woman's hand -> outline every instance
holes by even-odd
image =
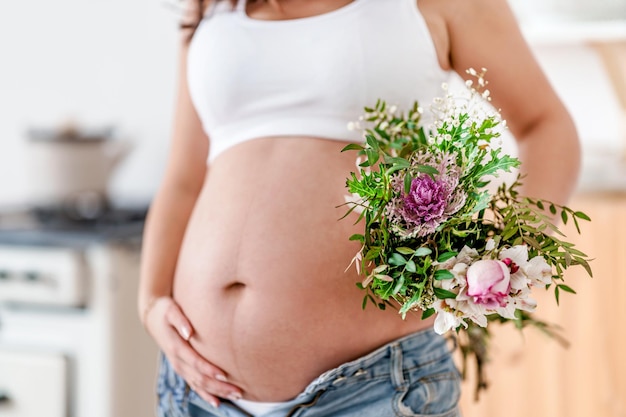
[[[241,389],[227,382],[224,372],[210,363],[196,352],[188,342],[193,333],[193,329],[190,323],[176,302],[170,296],[163,296],[152,301],[144,313],[142,318],[145,327],[167,358],[177,374],[181,376],[200,397],[215,406],[219,406],[219,397],[236,400],[241,398]]]

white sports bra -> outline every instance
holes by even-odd
[[[221,0],[201,22],[192,39],[188,55],[188,85],[192,100],[211,143],[209,163],[231,147],[256,138],[282,136],[304,136],[355,142],[362,141],[360,132],[347,129],[348,122],[357,121],[365,106],[373,106],[379,98],[402,109],[408,109],[416,99],[425,106],[442,93],[441,84],[448,79],[450,73],[440,68],[430,34],[415,0],[356,0],[336,10],[316,16],[287,20],[257,20],[249,17],[245,10],[246,0],[239,0],[235,10],[231,10],[229,2]]]

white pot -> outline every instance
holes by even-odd
[[[30,203],[37,208],[63,208],[75,213],[79,217],[97,217],[107,204],[107,188],[111,174],[131,148],[128,142],[112,139],[109,134],[91,135],[68,134],[67,132],[51,134],[44,131],[29,131],[28,153],[30,181]]]

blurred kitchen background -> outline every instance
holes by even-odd
[[[108,0],[0,1],[0,417],[130,417],[151,415],[156,351],[136,320],[135,301],[141,229],[145,211],[161,179],[168,147],[176,65],[177,15],[165,2]],[[535,54],[574,117],[584,145],[584,168],[578,191],[571,205],[588,213],[593,220],[579,240],[568,224],[566,229],[586,253],[595,258],[593,282],[577,271],[568,276],[579,295],[563,297],[558,310],[550,293],[540,299],[542,317],[563,327],[563,334],[573,344],[566,350],[536,332],[528,331],[523,338],[506,330],[495,333],[493,358],[487,373],[493,385],[478,403],[473,402],[472,381],[467,381],[463,400],[466,417],[577,416],[626,417],[626,338],[620,331],[626,327],[626,303],[619,297],[626,293],[626,271],[621,265],[626,252],[626,0],[510,0]],[[504,146],[514,149],[510,138]]]

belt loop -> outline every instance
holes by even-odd
[[[391,358],[390,363],[390,370],[391,380],[393,385],[397,390],[401,390],[405,388],[406,384],[404,377],[403,362],[403,357],[402,348],[399,344],[395,343],[390,346],[390,354]]]

